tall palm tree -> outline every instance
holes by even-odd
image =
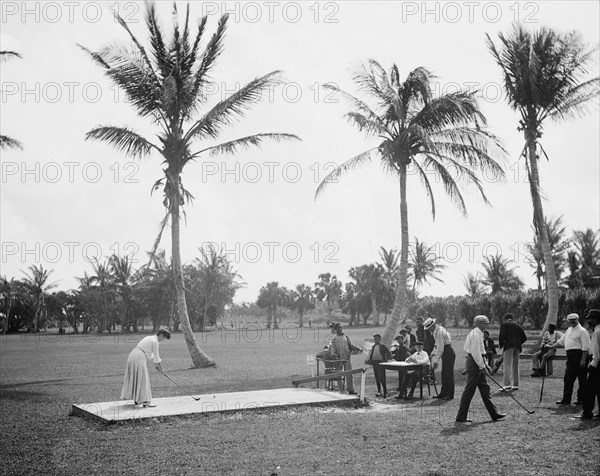
[[[206,88],[214,84],[211,74],[222,51],[228,16],[220,17],[216,31],[202,50],[201,46],[206,30],[207,16],[201,18],[195,36],[190,30],[188,4],[182,29],[177,18],[177,5],[173,5],[173,36],[167,41],[157,18],[155,4],[149,1],[146,5],[146,24],[149,35],[149,50],[135,37],[124,20],[117,15],[117,20],[131,38],[133,45],[111,45],[97,52],[92,52],[82,47],[114,83],[122,89],[141,117],[150,119],[159,129],[157,143],[153,143],[127,127],[101,126],[87,132],[86,139],[106,141],[130,157],[144,157],[153,152],[162,157],[165,175],[154,184],[153,191],[162,187],[166,212],[153,250],[158,247],[162,233],[170,217],[172,249],[172,262],[177,294],[177,307],[186,342],[194,367],[205,367],[215,365],[214,361],[200,349],[191,328],[187,309],[180,246],[180,223],[182,207],[194,198],[183,186],[182,175],[185,165],[203,157],[224,153],[232,154],[243,148],[260,145],[267,140],[283,141],[298,138],[295,134],[261,133],[214,145],[204,146],[195,150],[193,145],[196,140],[215,141],[225,127],[242,118],[251,107],[265,97],[264,93],[282,80],[278,70],[255,79],[202,114],[199,120],[194,119],[207,101]]]
[[[499,34],[500,45],[498,49],[488,34],[487,43],[490,52],[502,71],[505,91],[508,103],[520,116],[518,130],[523,132],[525,144],[522,152],[527,168],[533,207],[533,223],[539,237],[543,255],[548,297],[548,312],[545,324],[540,335],[544,333],[550,323],[556,323],[559,297],[558,282],[547,230],[545,225],[541,193],[538,162],[542,154],[548,157],[540,142],[544,123],[547,119],[557,121],[566,121],[585,114],[591,101],[598,96],[600,78],[586,79],[589,65],[594,61],[595,49],[585,46],[576,32],[561,34],[551,29],[543,28],[533,32],[526,31],[522,25],[516,25],[508,35]]]
[[[485,130],[486,121],[475,99],[475,92],[458,92],[434,97],[431,84],[434,77],[427,68],[419,67],[409,73],[405,81],[401,83],[399,69],[394,63],[388,75],[381,65],[373,60],[353,77],[362,92],[374,100],[374,107],[333,85],[324,85],[328,89],[334,91],[350,101],[354,109],[346,115],[347,119],[369,137],[377,137],[380,141],[378,145],[357,155],[333,170],[317,188],[317,197],[329,183],[336,181],[339,176],[378,157],[385,171],[398,176],[400,193],[401,240],[399,277],[394,307],[382,339],[385,344],[391,343],[402,315],[406,312],[406,287],[408,271],[408,236],[407,173],[409,165],[413,166],[430,199],[432,215],[435,219],[435,203],[432,189],[426,170],[432,168],[442,181],[445,191],[462,213],[466,216],[466,206],[456,178],[463,178],[477,187],[486,203],[488,202],[477,172],[487,169],[490,177],[503,177],[504,173],[495,159],[505,154],[497,138]]]
[[[37,332],[39,320],[45,313],[45,299],[48,291],[56,287],[57,283],[49,283],[48,280],[53,271],[54,270],[45,270],[42,265],[31,265],[29,268],[30,275],[23,271],[26,277],[21,280],[33,298],[35,308],[34,313],[33,332]]]
[[[327,305],[328,318],[329,322],[332,318],[332,314],[334,306],[338,302],[342,295],[342,283],[338,280],[336,276],[329,273],[319,274],[319,281],[315,283],[315,293],[317,301],[325,301]]]
[[[570,245],[569,240],[565,238],[566,232],[566,227],[562,224],[563,217],[560,216],[553,220],[545,218],[544,222],[547,232],[552,255],[553,262],[557,279],[561,280],[561,275],[565,270],[567,263],[567,251]],[[534,237],[533,242],[525,245],[526,250],[531,260],[531,266],[535,269],[534,274],[538,282],[538,290],[546,289],[546,273],[544,267],[543,251],[539,237],[534,226]],[[542,288],[542,281],[544,285]]]
[[[0,150],[10,148],[14,148],[23,149],[22,144],[17,140],[7,136],[0,135]],[[8,51],[0,51],[0,62],[4,61],[12,57],[22,58],[19,53],[12,51]]]
[[[410,266],[413,277],[413,295],[418,284],[419,288],[425,283],[429,284],[429,279],[434,279],[440,282],[444,282],[439,276],[446,266],[440,262],[440,258],[435,253],[434,246],[428,247],[425,242],[421,242],[415,236],[415,246],[410,251]]]
[[[484,285],[489,286],[491,294],[518,292],[523,288],[524,284],[522,280],[517,276],[514,268],[510,267],[511,260],[504,258],[499,254],[485,256],[482,265],[484,269],[484,278],[481,280]]]

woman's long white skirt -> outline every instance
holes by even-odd
[[[122,391],[120,399],[131,400],[139,404],[150,403],[152,398],[149,375],[146,362],[146,355],[142,350],[136,347],[130,353],[127,360]]]

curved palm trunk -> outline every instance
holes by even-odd
[[[185,296],[183,273],[180,251],[180,228],[179,203],[177,199],[172,201],[171,213],[172,234],[172,262],[176,292],[177,304],[178,312],[181,326],[183,330],[185,339],[193,364],[194,368],[208,367],[216,365],[214,361],[205,353],[201,350],[195,338],[190,324]]]
[[[408,247],[409,243],[408,224],[408,215],[406,197],[406,189],[407,169],[405,164],[402,164],[399,172],[400,178],[400,205],[401,227],[401,241],[400,264],[398,279],[398,287],[394,307],[388,323],[382,337],[382,341],[386,346],[390,346],[394,337],[399,323],[406,310],[406,288],[408,272]]]
[[[535,127],[530,127],[526,133],[528,159],[530,174],[530,188],[534,211],[534,219],[538,233],[543,255],[544,264],[546,273],[546,283],[548,299],[548,312],[545,323],[540,336],[546,331],[550,323],[556,323],[558,311],[558,284],[545,222],[542,203],[540,195],[539,184],[538,159],[536,153],[536,143],[537,131]],[[529,117],[534,117],[532,111]]]

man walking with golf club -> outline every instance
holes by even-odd
[[[587,374],[587,358],[590,348],[590,338],[588,332],[583,328],[579,322],[579,314],[572,313],[567,316],[567,321],[570,326],[562,337],[555,343],[549,346],[548,350],[564,346],[567,356],[566,368],[563,383],[564,381],[563,395],[562,399],[556,402],[559,405],[570,405],[572,397],[575,380],[577,379],[579,384],[576,405],[582,404],[583,400],[583,388],[584,390]]]
[[[456,418],[456,422],[472,422],[473,420],[468,418],[468,412],[470,404],[476,389],[478,388],[485,406],[492,420],[496,421],[506,417],[506,413],[500,413],[492,400],[490,388],[485,375],[490,373],[490,368],[484,359],[485,351],[483,340],[483,333],[489,324],[489,319],[483,315],[477,315],[474,320],[475,327],[468,335],[464,347],[467,358],[466,369],[467,367],[467,382],[461,398],[460,405]]]

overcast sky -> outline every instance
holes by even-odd
[[[443,282],[424,287],[422,295],[465,294],[462,280],[467,272],[481,270],[483,255],[499,252],[514,261],[519,274],[531,288],[536,284],[524,254],[524,244],[532,239],[532,208],[524,165],[517,159],[524,145],[516,114],[508,107],[501,92],[500,71],[486,48],[485,35],[508,31],[515,20],[533,29],[543,26],[580,32],[587,43],[598,45],[599,4],[595,1],[509,2],[348,2],[192,2],[193,22],[208,13],[211,34],[221,13],[231,13],[224,51],[213,74],[217,84],[210,97],[210,105],[256,77],[277,69],[283,70],[288,85],[277,88],[241,122],[224,132],[222,141],[260,132],[287,132],[299,135],[303,142],[275,144],[236,155],[200,161],[184,169],[184,184],[195,197],[182,228],[182,260],[188,263],[199,255],[198,248],[209,242],[223,244],[246,286],[236,295],[236,301],[254,301],[261,286],[272,280],[291,288],[300,283],[313,284],[320,273],[331,272],[347,283],[349,267],[379,261],[379,247],[400,248],[399,192],[396,178],[386,175],[377,162],[348,174],[314,200],[315,188],[332,167],[375,145],[352,128],[342,117],[350,106],[320,87],[331,81],[356,94],[351,75],[369,58],[376,58],[387,70],[395,62],[403,79],[414,67],[425,66],[439,76],[434,88],[440,93],[475,87],[492,132],[501,138],[510,155],[503,165],[508,179],[503,183],[483,179],[492,207],[485,206],[474,188],[463,188],[469,214],[465,219],[447,199],[439,185],[435,190],[437,217],[432,221],[428,199],[416,176],[408,177],[409,235],[434,246],[446,264]],[[99,124],[131,126],[153,140],[154,126],[137,118],[133,109],[76,44],[95,50],[113,41],[129,41],[126,33],[113,19],[110,9],[119,11],[139,38],[146,40],[142,2],[20,2],[2,1],[1,50],[16,50],[24,57],[2,62],[1,132],[24,143],[24,150],[2,150],[1,208],[2,274],[19,279],[30,265],[39,264],[51,269],[62,290],[77,287],[76,277],[92,271],[91,259],[114,253],[129,254],[142,265],[164,214],[161,194],[149,195],[152,184],[163,175],[159,156],[133,162],[104,143],[84,142],[85,133]],[[600,227],[599,117],[597,108],[590,115],[566,124],[546,123],[542,143],[551,160],[540,162],[545,212],[550,218],[562,215],[569,231]],[[158,2],[162,23],[170,26],[172,2]],[[166,233],[160,246],[170,255],[170,233]],[[181,16],[186,3],[177,1]],[[598,62],[589,74],[598,76]]]

